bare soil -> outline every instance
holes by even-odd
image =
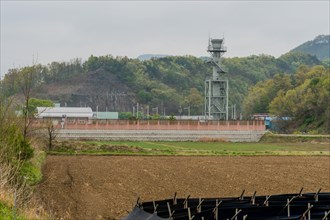
[[[256,190],[258,195],[264,195],[286,193],[298,193],[303,186],[305,192],[315,192],[321,187],[323,192],[330,191],[330,157],[302,156],[263,156],[245,157],[234,156],[214,157],[148,156],[48,156],[43,172],[44,178],[37,191],[38,195],[46,207],[59,219],[120,219],[128,214],[132,209],[138,197],[144,201],[170,199],[176,191],[179,197],[185,197],[189,195],[193,197],[218,197],[239,196],[244,188],[249,196]]]

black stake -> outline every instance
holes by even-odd
[[[255,204],[255,202],[256,190],[251,198],[251,201],[254,206]]]
[[[187,207],[188,209],[188,200],[190,196],[189,194],[186,199],[185,199],[183,203],[184,205],[185,210]]]
[[[136,203],[136,207],[140,207],[140,197],[138,197]]]
[[[244,198],[244,196],[245,190],[243,190],[239,198],[241,200],[245,199]]]

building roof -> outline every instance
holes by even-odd
[[[93,116],[93,112],[91,108],[89,107],[37,107],[37,117],[40,118],[48,117],[60,118],[64,117],[77,118],[92,118]]]

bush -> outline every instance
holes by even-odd
[[[0,201],[0,215],[1,219],[5,220],[9,219],[8,220],[14,219],[18,220],[22,220],[24,219],[20,216],[15,216],[14,218],[14,213],[12,209],[14,208],[8,206],[8,205],[5,204]]]
[[[30,185],[34,185],[38,183],[42,178],[42,174],[40,168],[35,166],[30,162],[25,162],[20,170],[20,175],[25,179],[26,183]]]
[[[19,150],[17,155],[19,158],[19,159],[23,160],[27,160],[33,157],[34,153],[34,149],[31,146],[26,140],[22,140],[19,146],[18,150]]]

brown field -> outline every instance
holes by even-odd
[[[256,190],[258,195],[264,195],[286,193],[298,193],[303,186],[305,192],[315,192],[321,187],[323,192],[330,191],[330,157],[324,156],[260,156],[246,157],[234,156],[212,157],[152,156],[148,157],[138,156],[48,156],[44,169],[44,179],[37,191],[39,196],[46,207],[59,219],[120,219],[128,214],[133,207],[139,195],[143,201],[167,199],[173,196],[176,191],[179,197],[184,197],[188,195],[192,197],[216,197],[239,196],[244,188],[249,196]]]

